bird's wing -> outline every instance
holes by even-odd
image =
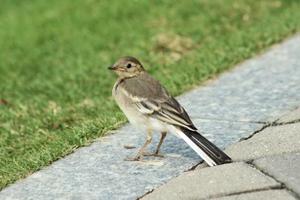
[[[166,101],[160,102],[162,101],[150,100],[149,99],[136,102],[135,103],[139,111],[152,117],[156,118],[169,124],[175,125],[180,127],[184,127],[191,130],[197,130],[190,119],[183,107],[172,97]]]
[[[194,131],[198,129],[193,125],[193,124],[191,120],[188,115],[184,109],[178,102],[176,99],[168,94],[167,91],[164,91],[165,95],[164,98],[153,98],[149,97],[133,95],[123,90],[125,95],[132,100],[129,101],[136,107],[138,111],[145,115],[152,117],[173,125],[186,128]],[[163,90],[165,90],[164,87]]]
[[[158,119],[167,123],[192,130],[197,130],[190,119],[188,115],[182,106],[178,103],[176,99],[172,97],[164,87],[156,80],[146,73],[141,74],[141,75],[134,78],[127,79],[123,81],[119,89],[128,97],[130,102],[142,113]]]

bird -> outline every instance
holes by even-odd
[[[118,77],[112,89],[112,95],[119,107],[126,116],[131,124],[143,130],[147,133],[146,141],[137,153],[135,157],[124,159],[128,161],[138,161],[143,160],[143,156],[155,156],[164,157],[160,153],[160,149],[167,134],[168,133],[173,133],[177,136],[185,141],[209,166],[214,166],[232,162],[231,158],[225,153],[201,134],[199,132],[193,123],[185,110],[175,98],[169,93],[165,87],[161,85],[159,81],[154,78],[147,72],[142,64],[137,58],[130,56],[120,57],[113,65],[108,67],[108,69],[114,71]],[[161,132],[160,140],[154,152],[150,153],[145,151],[150,142],[151,144],[153,132]]]

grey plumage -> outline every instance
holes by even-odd
[[[145,143],[137,155],[137,156],[131,160],[140,160],[144,154],[145,156],[144,150],[151,141],[152,137],[152,131],[155,130],[162,132],[162,136],[156,151],[153,155],[158,155],[159,149],[165,137],[166,132],[172,132],[183,139],[187,143],[211,166],[226,163],[231,161],[230,157],[201,135],[197,130],[187,113],[174,97],[171,96],[163,86],[146,72],[140,62],[136,59],[132,57],[123,57],[109,69],[115,70],[119,77],[113,88],[113,95],[116,101],[131,123],[147,131],[148,135]]]
[[[173,98],[161,84],[146,72],[142,72],[142,73],[136,76],[131,78],[124,79],[114,88],[118,89],[119,87],[125,90],[131,100],[133,100],[133,105],[135,105],[139,111],[145,114],[171,124],[185,127],[191,130],[197,130],[186,112],[183,107],[179,104],[175,98]]]

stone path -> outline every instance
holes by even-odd
[[[137,149],[125,150],[122,145],[132,145],[141,146],[146,136],[127,124],[113,134],[102,138],[87,147],[80,148],[74,153],[62,159],[24,179],[6,188],[0,192],[0,199],[135,199],[142,196],[195,166],[201,160],[183,141],[169,135],[161,150],[165,155],[165,159],[156,159],[143,162],[123,162],[124,157],[134,155]],[[226,147],[236,142],[241,138],[247,137],[268,125],[286,111],[292,110],[300,104],[300,35],[297,35],[274,47],[264,54],[241,64],[231,71],[223,74],[216,80],[204,86],[193,90],[181,96],[179,100],[190,114],[192,119],[205,136],[222,148]],[[233,170],[227,169],[228,173],[240,169],[251,175],[260,177],[258,181],[264,188],[275,187],[280,187],[278,182],[260,172],[251,166],[243,163],[238,163],[231,165],[224,165],[219,169],[233,168]],[[255,182],[244,190],[251,190],[256,188]],[[234,190],[230,188],[224,188],[224,194]],[[280,195],[286,195],[286,193],[279,191]],[[201,175],[207,173],[195,171]],[[216,175],[218,175],[218,171],[215,167]],[[157,137],[153,143],[157,142]]]
[[[195,170],[187,172],[172,180],[163,186],[155,190],[150,194],[146,195],[142,200],[177,200],[192,199],[245,200],[257,199],[272,200],[291,200],[300,199],[300,108],[299,108],[271,124],[264,129],[256,133],[249,138],[243,140],[228,147],[225,151],[237,162],[215,167],[205,167],[204,163]]]

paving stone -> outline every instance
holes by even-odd
[[[300,107],[295,110],[288,113],[287,113],[280,118],[277,122],[278,123],[284,123],[293,122],[299,120],[299,124],[300,122]]]
[[[214,198],[210,200],[297,200],[289,191],[285,190],[268,190],[266,191],[261,191],[257,192],[245,193],[237,195],[228,196],[219,198]]]
[[[300,123],[294,123],[296,124],[291,124],[279,126],[269,127],[260,132],[256,134],[251,138],[232,145],[227,148],[226,151],[234,160],[247,160],[254,159],[267,156],[274,155],[291,152],[300,151]]]
[[[280,186],[281,185],[269,177],[263,174],[259,171],[253,168],[246,164],[242,163],[234,163],[232,164],[228,164],[215,167],[203,168],[205,169],[191,171],[184,174],[172,180],[163,186],[155,190],[151,193],[143,198],[143,200],[172,200],[195,199],[203,199],[216,196],[231,194],[233,193],[249,191]]]
[[[279,156],[273,156],[256,160],[255,159],[254,164],[260,169],[261,169],[272,176],[277,180],[278,180],[283,183],[289,188],[294,191],[300,196],[300,152],[298,153],[291,153]]]

